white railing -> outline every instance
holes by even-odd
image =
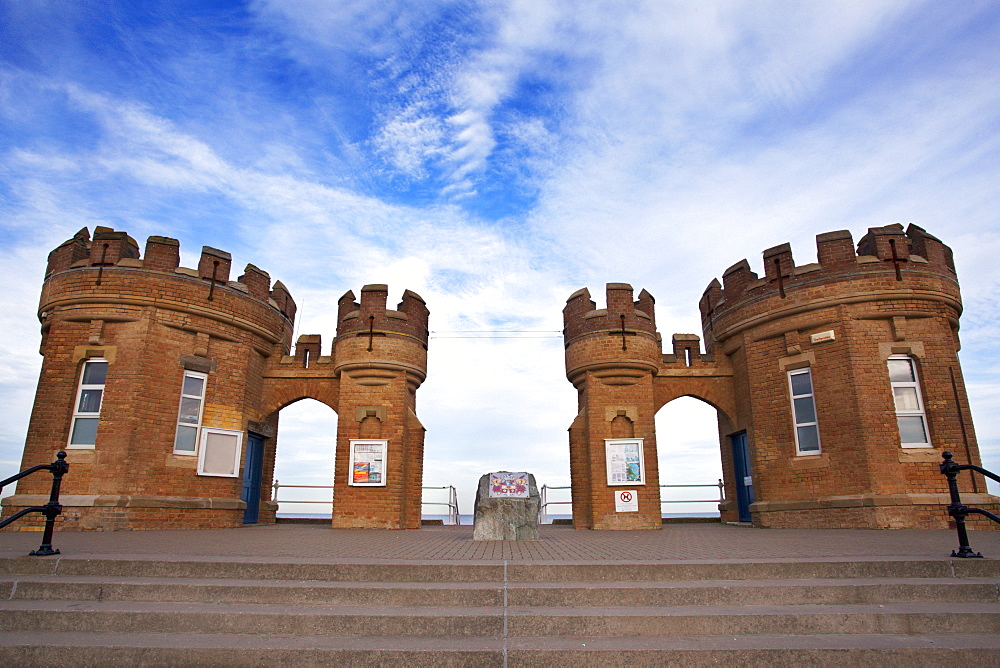
[[[301,503],[324,504],[330,507],[332,513],[334,487],[330,485],[299,485],[281,484],[275,479],[272,489],[272,502],[276,504],[281,503]],[[455,486],[442,486],[440,487],[422,487],[422,490],[449,490],[449,497],[447,502],[428,502],[422,501],[422,506],[435,505],[442,505],[448,507],[449,524],[459,525],[460,521],[457,494]],[[330,490],[330,500],[322,500],[280,499],[279,494],[279,489],[325,489]]]
[[[720,478],[716,484],[676,484],[672,485],[664,484],[660,485],[661,491],[661,513],[663,504],[672,503],[723,503],[725,499],[725,490],[723,482]],[[717,488],[719,495],[717,499],[663,499],[663,488]],[[555,505],[571,505],[573,501],[548,501],[548,490],[570,490],[571,486],[551,486],[543,485],[540,491],[539,525],[548,523],[548,516],[547,507]]]

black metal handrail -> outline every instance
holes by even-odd
[[[972,470],[980,473],[1000,483],[1000,476],[973,464],[958,464],[952,460],[953,456],[952,452],[944,452],[942,456],[944,460],[940,466],[941,473],[947,477],[951,502],[948,507],[949,515],[955,519],[956,527],[960,544],[959,551],[950,553],[952,557],[971,558],[982,558],[982,553],[974,552],[969,545],[969,541],[965,523],[966,516],[970,514],[977,514],[985,516],[995,522],[1000,523],[1000,517],[984,509],[968,507],[961,502],[956,476],[958,472],[965,470]]]
[[[46,521],[42,541],[39,549],[29,552],[29,556],[49,556],[61,553],[58,549],[53,549],[51,545],[55,519],[62,512],[62,507],[59,501],[59,495],[62,478],[68,471],[70,465],[65,461],[67,454],[61,450],[57,454],[57,460],[50,464],[37,465],[12,476],[0,482],[0,491],[7,485],[40,470],[47,470],[52,472],[53,478],[49,501],[45,505],[25,508],[15,513],[6,519],[0,522],[0,529],[29,513],[38,512],[46,516]]]

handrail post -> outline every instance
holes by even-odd
[[[547,517],[546,509],[547,505],[547,487],[544,483],[540,491],[540,502],[539,511],[538,524],[545,524]]]
[[[53,477],[49,500],[40,512],[46,516],[46,521],[41,545],[37,550],[30,551],[28,556],[48,556],[60,554],[60,550],[52,548],[52,539],[54,528],[55,518],[61,514],[62,508],[59,499],[62,478],[69,468],[68,464],[65,460],[67,455],[65,451],[58,451],[57,460],[50,465]]]
[[[952,460],[953,454],[945,451],[942,456],[944,460],[940,466],[941,473],[946,476],[948,484],[951,503],[948,507],[949,515],[954,518],[960,544],[959,551],[950,553],[952,557],[967,558],[982,558],[982,554],[974,551],[970,548],[968,535],[965,523],[965,519],[969,513],[966,505],[961,502],[960,493],[958,488],[957,477],[958,472],[962,470],[960,466]]]

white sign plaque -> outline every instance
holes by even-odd
[[[834,330],[829,330],[822,332],[816,333],[811,335],[810,338],[811,343],[817,343],[822,342],[831,341],[835,340],[835,334]]]
[[[643,439],[606,439],[606,457],[607,485],[641,485],[645,483],[644,476],[643,453]]]
[[[616,512],[638,512],[637,490],[615,490],[615,497]]]

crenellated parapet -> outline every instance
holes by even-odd
[[[138,243],[125,232],[97,226],[92,237],[85,227],[49,254],[42,300],[42,312],[48,300],[57,299],[68,290],[78,296],[85,292],[114,295],[122,292],[118,287],[125,287],[124,293],[151,292],[168,298],[173,293],[206,309],[226,311],[230,300],[250,298],[279,314],[286,325],[294,321],[296,306],[286,287],[279,281],[272,286],[268,274],[251,263],[247,265],[243,274],[235,280],[230,280],[232,257],[227,252],[204,245],[196,268],[180,267],[180,244],[176,239],[160,236],[148,237],[144,254],[140,254]],[[146,290],[148,280],[161,281],[168,278],[178,286],[177,290]]]
[[[370,284],[361,288],[361,299],[358,303],[352,290],[342,296],[338,303],[337,337],[348,337],[360,334],[366,335],[373,332],[381,336],[392,334],[414,339],[426,348],[428,339],[428,325],[429,311],[424,300],[416,293],[406,289],[401,301],[395,310],[387,309],[388,286],[383,284]]]
[[[723,273],[722,282],[714,279],[705,290],[699,304],[706,337],[706,347],[711,351],[715,343],[770,314],[788,314],[827,307],[842,302],[911,299],[917,297],[926,297],[950,309],[956,319],[961,311],[961,302],[951,249],[921,228],[912,224],[904,230],[900,224],[868,229],[855,248],[850,231],[834,231],[816,236],[818,262],[796,265],[790,245],[785,243],[763,251],[764,276],[752,271],[747,260],[738,261]]]
[[[598,309],[587,288],[582,288],[569,297],[563,311],[564,319],[564,337],[567,343],[584,336],[622,330],[623,325],[627,331],[641,331],[655,337],[656,333],[654,308],[656,300],[645,290],[641,291],[637,300],[633,302],[633,287],[625,283],[609,283],[606,287],[606,308]]]

